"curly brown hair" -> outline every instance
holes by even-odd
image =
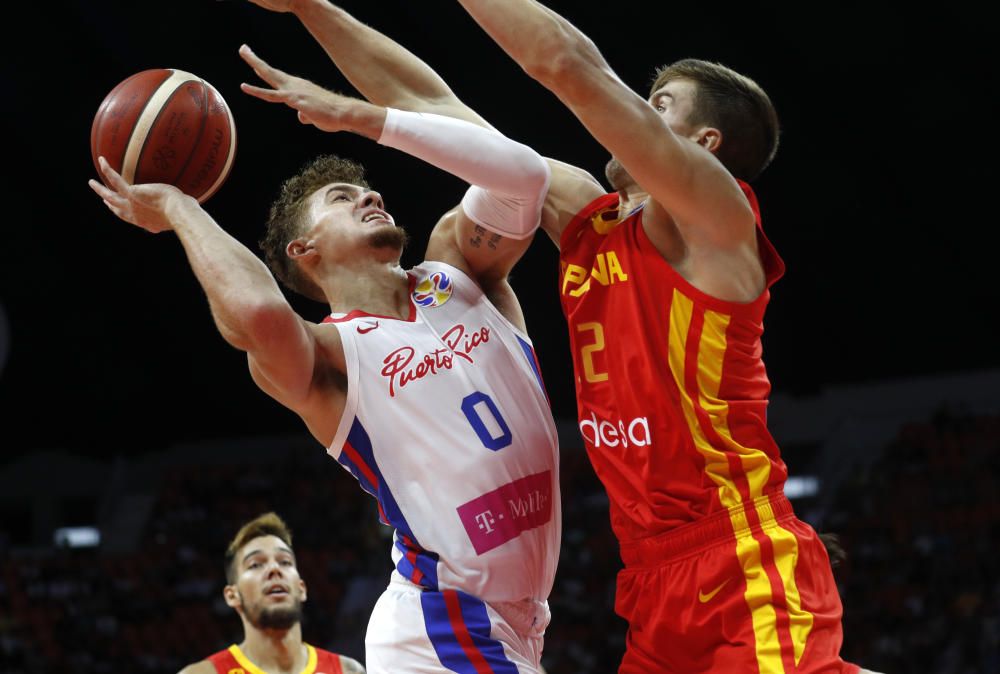
[[[716,153],[717,157],[735,177],[745,181],[753,180],[769,165],[777,150],[780,130],[777,114],[769,97],[757,83],[723,65],[697,59],[684,59],[658,69],[651,90],[651,94],[672,80],[685,79],[696,83],[696,94],[690,123],[711,125],[722,132],[722,141]]]
[[[235,584],[237,576],[236,556],[242,547],[255,538],[270,535],[276,536],[291,549],[292,543],[292,533],[284,521],[275,512],[269,512],[259,516],[243,525],[228,545],[224,558],[226,579],[228,584]]]
[[[370,184],[365,180],[363,166],[351,160],[331,155],[321,155],[303,166],[298,173],[284,182],[281,187],[279,196],[271,206],[264,238],[259,243],[265,257],[265,262],[275,276],[290,289],[316,301],[325,302],[326,298],[321,289],[304,274],[298,266],[286,253],[287,244],[302,233],[302,216],[306,200],[317,190],[331,183],[347,183],[368,189]]]

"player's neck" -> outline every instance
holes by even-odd
[[[239,647],[243,654],[261,670],[270,673],[297,673],[303,670],[308,660],[308,652],[302,640],[300,623],[287,630],[258,629],[249,625],[245,631],[245,637]]]
[[[322,286],[332,311],[338,313],[347,313],[353,310],[359,310],[372,314],[397,317],[403,319],[408,317],[410,308],[409,297],[409,280],[405,272],[396,264],[360,263],[356,265],[340,265],[324,277]]]

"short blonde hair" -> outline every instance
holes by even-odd
[[[225,555],[225,570],[227,583],[233,584],[237,578],[236,561],[237,552],[250,541],[258,537],[272,535],[278,538],[290,548],[292,547],[292,533],[285,522],[275,512],[267,512],[248,522],[242,526],[228,545]]]

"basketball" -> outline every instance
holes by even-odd
[[[134,74],[115,86],[101,103],[93,122],[91,132],[91,153],[96,168],[98,156],[104,156],[111,166],[130,184],[168,183],[203,202],[213,195],[225,181],[231,169],[235,153],[236,137],[234,120],[227,103],[213,86],[195,75],[177,69],[151,69]]]

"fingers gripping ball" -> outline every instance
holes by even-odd
[[[153,69],[137,73],[121,82],[105,97],[93,121],[91,133],[91,151],[95,166],[100,155],[130,184],[151,183],[168,183],[203,202],[213,195],[228,177],[235,153],[236,135],[233,116],[226,102],[213,86],[195,75],[175,69]]]

